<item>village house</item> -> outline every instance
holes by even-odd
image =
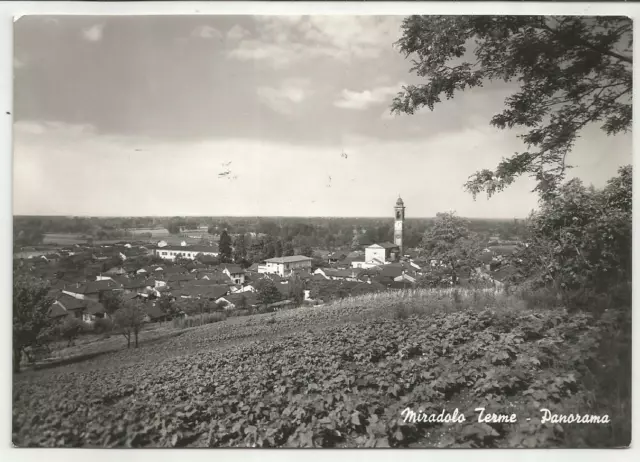
[[[259,303],[256,296],[251,293],[234,293],[218,298],[216,301],[217,304],[223,304],[225,310],[238,309],[244,309],[257,307]]]
[[[106,291],[117,290],[122,290],[121,286],[112,280],[103,280],[99,281],[93,281],[81,284],[79,283],[69,286],[63,287],[62,292],[75,298],[83,300],[92,300],[98,302],[101,298],[101,294]]]
[[[343,269],[319,268],[314,271],[313,275],[314,274],[323,275],[327,279],[335,280],[358,281],[359,274],[363,271],[360,269]]]
[[[398,245],[384,241],[383,243],[375,244],[365,247],[365,254],[364,265],[360,267],[368,267],[365,265],[370,265],[374,266],[398,261],[400,257],[400,249]]]
[[[222,265],[222,269],[223,268],[222,272],[226,275],[236,284],[244,284],[245,280],[245,271],[238,265],[233,265],[226,264]]]
[[[104,307],[101,303],[87,299],[79,299],[67,294],[62,293],[53,303],[50,312],[50,317],[59,319],[68,316],[81,320],[86,323],[91,324],[97,319],[107,317],[106,311]]]
[[[267,273],[276,274],[282,277],[286,277],[290,276],[292,272],[303,271],[310,271],[312,259],[308,257],[300,255],[293,255],[295,256],[278,257],[265,260],[265,265],[261,265],[257,268],[259,273]]]
[[[155,254],[162,259],[173,261],[178,257],[193,260],[195,259],[197,255],[201,254],[205,256],[210,256],[217,257],[219,253],[217,247],[213,246],[200,246],[202,245],[187,246],[185,242],[184,245],[176,246],[172,246],[166,245],[155,249]]]

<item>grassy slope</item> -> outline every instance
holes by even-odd
[[[602,428],[542,425],[537,420],[540,406],[567,413],[590,409],[587,397],[595,401],[596,385],[584,388],[598,359],[604,322],[595,323],[587,315],[571,315],[558,311],[531,312],[520,300],[500,294],[467,292],[455,296],[450,292],[417,291],[368,295],[330,305],[241,318],[187,330],[180,336],[158,340],[137,350],[112,352],[88,361],[47,370],[29,372],[14,378],[14,444],[21,446],[261,446],[394,446],[443,447],[584,446],[595,439],[602,445],[626,444],[625,412],[612,416],[615,424]],[[468,416],[465,424],[426,426],[403,423],[399,413],[408,405],[430,413],[457,408]],[[521,418],[517,425],[479,425],[473,409],[483,404],[493,412],[517,413]],[[613,414],[609,408],[598,411]],[[624,397],[615,402],[625,405]]]

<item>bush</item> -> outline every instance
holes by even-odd
[[[236,317],[249,316],[254,314],[258,314],[252,309],[235,309],[237,310],[232,310],[227,312],[227,316],[230,317]]]
[[[59,333],[60,337],[67,341],[68,346],[73,345],[78,336],[86,331],[86,327],[84,323],[80,319],[73,317],[68,317],[64,321],[59,328]]]
[[[219,322],[225,320],[227,317],[224,312],[216,312],[212,313],[207,313],[200,315],[193,316],[185,318],[179,318],[173,319],[172,323],[173,327],[179,328],[183,329],[193,327]]]
[[[113,323],[110,319],[106,318],[97,318],[93,325],[93,329],[94,333],[99,334],[110,333],[113,329]]]

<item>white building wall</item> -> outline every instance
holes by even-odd
[[[370,262],[376,259],[380,260],[382,262],[386,262],[386,254],[384,248],[373,248],[369,247],[365,249],[365,262]]]

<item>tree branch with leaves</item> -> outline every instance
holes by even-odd
[[[518,90],[505,100],[505,109],[491,119],[491,125],[500,128],[519,128],[526,131],[520,136],[527,149],[501,161],[494,170],[485,169],[477,172],[465,183],[465,188],[475,196],[483,192],[490,196],[505,189],[521,175],[529,175],[536,179],[536,190],[543,196],[557,189],[564,179],[568,168],[566,159],[582,129],[592,123],[598,123],[608,135],[630,131],[632,118],[632,19],[625,17],[486,16],[411,16],[403,21],[401,38],[396,44],[401,52],[413,61],[412,72],[428,80],[425,84],[405,86],[393,101],[391,112],[412,114],[425,107],[431,110],[445,98],[450,99],[462,91],[483,86],[485,82],[499,81],[518,84]]]

